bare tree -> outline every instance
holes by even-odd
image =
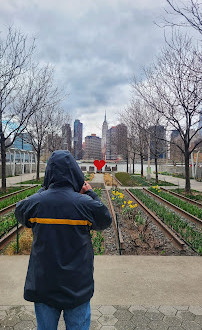
[[[29,118],[35,110],[35,106],[37,101],[37,93],[34,85],[33,84],[33,76],[31,68],[31,60],[34,49],[34,41],[29,47],[27,37],[22,34],[18,31],[9,28],[5,39],[0,39],[0,132],[1,154],[2,176],[2,190],[6,191],[6,148],[12,145],[15,139],[24,129]]]
[[[202,5],[199,0],[189,0],[185,2],[186,1],[172,0],[166,0],[169,5],[171,10],[165,10],[167,15],[166,17],[163,17],[163,25],[166,26],[190,26],[201,34],[202,34]],[[175,16],[177,18],[181,17],[181,21],[175,20]],[[169,16],[174,18],[174,20],[169,20]]]
[[[48,134],[52,134],[52,129],[55,121],[59,120],[57,107],[61,99],[60,93],[57,88],[53,84],[53,70],[48,65],[38,71],[36,82],[39,87],[41,86],[41,89],[39,88],[41,95],[41,99],[37,105],[37,109],[29,119],[29,122],[25,130],[28,132],[28,137],[31,143],[37,154],[37,171],[36,179],[39,180],[40,164],[41,151],[45,146]]]
[[[199,116],[200,112],[199,108],[201,103],[202,87],[201,62],[198,50],[192,44],[191,39],[182,36],[178,34],[173,37],[172,42],[168,43],[161,55],[150,69],[145,71],[145,80],[141,82],[136,81],[133,85],[134,90],[139,97],[151,108],[159,112],[171,126],[179,132],[184,144],[184,148],[178,147],[184,155],[185,161],[185,173],[186,183],[185,188],[186,192],[190,192],[189,160],[190,155],[201,141],[199,140],[190,147],[197,133],[201,128],[199,125]]]

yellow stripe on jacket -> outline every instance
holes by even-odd
[[[65,219],[61,219],[43,218],[31,218],[28,220],[32,223],[37,222],[35,223],[48,224],[59,224],[76,225],[87,225],[91,226],[93,224],[90,221],[86,220],[77,220]]]

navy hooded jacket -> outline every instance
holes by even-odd
[[[90,229],[98,230],[102,230],[110,226],[112,221],[110,214],[106,206],[100,200],[96,193],[92,189],[84,194],[79,193],[84,183],[84,176],[73,156],[67,151],[58,150],[54,152],[49,159],[45,173],[44,186],[35,194],[18,203],[15,211],[15,215],[19,222],[27,227],[32,228],[33,234],[33,241],[25,284],[24,291],[24,299],[30,301],[43,303],[61,309],[74,308],[90,300],[94,292],[93,267],[94,255],[90,235]]]

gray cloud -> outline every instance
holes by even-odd
[[[104,115],[104,110],[107,109],[108,117],[111,124],[116,123],[116,114],[129,103],[130,93],[130,83],[134,74],[140,75],[142,66],[149,64],[158,52],[163,43],[163,30],[157,27],[153,22],[162,12],[165,1],[141,0],[84,0],[67,1],[63,0],[29,0],[12,0],[8,1],[0,0],[1,10],[0,14],[1,30],[11,24],[19,28],[26,34],[37,36],[37,59],[42,63],[52,63],[55,67],[55,76],[58,85],[63,87],[69,93],[69,97],[64,103],[64,107],[71,113],[73,120],[77,117],[83,121],[85,129],[83,134],[90,134],[92,128],[99,135]]]

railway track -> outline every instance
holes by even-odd
[[[194,205],[200,208],[202,208],[202,204],[201,203],[186,197],[182,195],[177,193],[161,187],[160,189],[177,197]]]
[[[202,227],[202,220],[191,214],[185,211],[177,206],[173,204],[161,197],[152,192],[145,188],[143,188],[143,192],[144,191],[148,194],[155,198],[164,204],[168,206],[175,211],[179,213],[185,217],[192,222],[193,222]]]
[[[15,236],[17,233],[17,225],[15,225],[9,232],[0,239],[0,251],[11,241],[12,241]],[[18,226],[18,231],[20,234],[24,228],[20,223]]]
[[[161,220],[149,209],[135,196],[127,189],[125,189],[125,190],[140,207],[144,212],[146,212],[158,226],[168,238],[172,240],[172,241],[179,250],[183,250],[186,243],[184,240],[179,237],[177,233],[176,233],[172,230]]]
[[[124,242],[122,234],[117,222],[116,214],[112,203],[111,200],[108,190],[106,188],[106,191],[109,207],[112,218],[116,236],[117,248],[119,251],[124,249]]]
[[[34,186],[24,188],[24,189],[19,190],[9,194],[5,195],[1,197],[0,198],[0,202],[3,200],[18,194],[19,193],[20,193],[27,190],[31,189],[39,185],[32,185]]]

